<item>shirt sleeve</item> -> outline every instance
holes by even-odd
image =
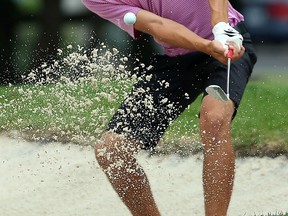
[[[107,20],[113,23],[120,28],[128,33],[131,37],[135,39],[140,37],[141,33],[134,28],[134,25],[129,25],[125,24],[123,19],[124,15],[128,12],[132,12],[136,15],[141,9],[142,8],[132,6],[125,4],[121,4],[111,3],[108,1],[103,2],[99,1],[86,0],[82,0],[83,3],[88,9],[102,18]]]
[[[230,3],[229,1],[228,15],[229,23],[230,23],[232,27],[236,26],[239,22],[244,21],[244,16],[239,12],[235,9],[234,9]]]

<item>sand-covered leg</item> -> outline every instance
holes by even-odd
[[[223,103],[210,97],[204,97],[200,117],[200,126],[204,153],[203,176],[203,181],[205,204],[205,210],[206,216],[226,216],[233,188],[235,162],[234,152],[231,145],[230,126],[232,115],[234,111],[234,107],[232,102],[228,103]]]
[[[114,189],[133,215],[142,216],[156,216],[160,215],[152,194],[147,177],[143,169],[137,162],[134,156],[140,149],[140,145],[135,141],[113,133],[108,132],[103,135],[101,142],[97,144],[95,149],[96,157],[100,166],[104,171]]]

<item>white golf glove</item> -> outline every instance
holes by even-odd
[[[240,51],[242,43],[243,42],[243,38],[241,34],[227,23],[223,22],[219,22],[213,27],[212,32],[214,36],[214,40],[218,41],[222,44],[225,49],[228,49],[227,43],[232,42],[236,44],[238,47]]]

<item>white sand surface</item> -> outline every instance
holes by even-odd
[[[46,144],[26,142],[20,139],[13,139],[1,136],[0,141],[0,216],[40,216],[45,215],[54,216],[120,216],[130,215],[129,212],[116,195],[95,160],[93,149],[89,147],[83,147],[71,144],[50,143]],[[202,166],[202,156],[198,155],[180,159],[177,155],[148,157],[147,153],[141,153],[138,158],[147,172],[155,197],[163,216],[184,216],[189,215],[200,216],[204,215],[201,178]],[[284,157],[272,158],[255,158],[237,159],[237,170],[234,191],[228,214],[234,216],[241,215],[257,215],[283,211],[288,211],[288,160]]]

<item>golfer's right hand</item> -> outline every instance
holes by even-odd
[[[228,48],[232,50],[233,51],[232,62],[236,61],[244,55],[245,49],[242,45],[239,51],[238,47],[233,43],[231,43],[227,46],[226,44],[224,48],[223,46],[224,45],[220,42],[216,40],[212,40],[214,41],[210,41],[210,42],[207,47],[208,47],[208,54],[212,55],[211,56],[219,61],[224,64],[227,64],[227,58]]]
[[[236,46],[234,52],[238,52],[241,50],[242,46],[243,38],[241,34],[227,23],[223,22],[219,22],[213,27],[212,31],[214,36],[214,40],[220,42],[225,50],[223,54],[224,54],[225,57],[228,51],[229,45],[233,44]]]

